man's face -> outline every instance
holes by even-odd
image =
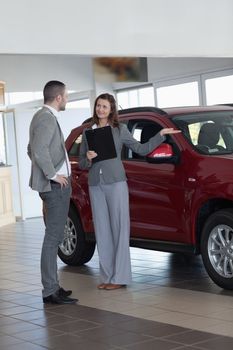
[[[59,111],[64,111],[67,103],[68,101],[68,92],[66,88],[65,89],[63,95],[60,95],[59,107]]]

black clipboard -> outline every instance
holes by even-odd
[[[101,127],[93,129],[88,129],[85,133],[87,140],[89,150],[93,150],[97,153],[97,157],[93,158],[92,161],[93,163],[104,160],[109,159],[116,158],[117,156],[111,128],[111,126],[104,126],[106,127]]]

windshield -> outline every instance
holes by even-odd
[[[184,135],[191,144],[199,153],[211,155],[222,154],[226,154],[233,153],[233,112],[214,112],[198,113],[173,117],[173,121],[176,126],[182,131]]]

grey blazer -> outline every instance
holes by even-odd
[[[86,154],[88,150],[88,146],[86,137],[85,132],[88,129],[83,130],[83,135],[82,142],[80,148],[79,168],[84,169],[89,169],[88,180],[88,185],[93,186],[99,184],[100,178],[100,169],[101,169],[104,182],[108,184],[121,181],[125,181],[126,179],[125,171],[121,159],[121,154],[122,146],[125,145],[132,150],[132,151],[141,155],[146,155],[161,144],[165,140],[165,136],[161,136],[158,132],[156,135],[149,139],[149,141],[143,144],[134,139],[132,135],[125,124],[120,124],[119,129],[118,127],[112,128],[112,131],[117,154],[116,158],[101,161],[91,164],[87,158]]]
[[[34,116],[31,122],[28,149],[28,155],[31,160],[31,175],[29,184],[32,189],[41,192],[51,191],[50,179],[56,175],[56,173],[60,168],[65,160],[65,149],[64,138],[55,116],[53,114],[47,107],[42,107]]]

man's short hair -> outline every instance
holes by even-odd
[[[44,99],[44,103],[51,102],[59,95],[63,95],[66,87],[65,84],[59,81],[53,80],[54,81],[49,81],[45,86],[43,92]]]

